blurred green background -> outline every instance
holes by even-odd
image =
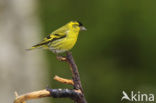
[[[78,40],[75,46],[71,51],[78,67],[86,98],[89,103],[128,103],[128,100],[121,101],[122,95],[123,97],[122,91],[124,91],[130,95],[131,91],[143,93],[147,94],[151,93],[156,95],[156,39],[156,0],[0,0],[0,75],[0,101],[3,103],[12,103],[15,98],[14,91],[16,91],[21,94],[43,89],[48,85],[52,88],[73,88],[70,86],[59,83],[53,80],[54,75],[71,79],[71,72],[67,64],[56,59],[56,55],[49,51],[43,50],[35,50],[31,52],[26,52],[25,49],[31,47],[31,45],[38,43],[41,39],[56,29],[62,26],[72,20],[76,20],[81,21],[88,30],[80,32]],[[74,103],[69,99],[61,99],[45,98],[27,102],[28,103]]]
[[[156,67],[156,15],[156,1],[152,0],[147,1],[147,0],[94,0],[44,0],[40,0],[39,13],[41,21],[45,36],[52,31],[72,20],[77,20],[81,21],[88,30],[80,33],[77,44],[72,50],[73,55],[78,66],[83,86],[88,103],[93,103],[97,102],[102,103],[121,103],[122,92],[123,90],[129,93],[132,91],[139,91],[142,93],[156,93],[156,83],[155,79]],[[48,51],[45,51],[46,59],[47,57],[49,75],[54,75],[56,74],[62,77],[70,78],[71,76],[70,71],[65,63],[60,62],[56,60],[55,55]],[[68,86],[56,82],[51,80],[52,87],[57,88],[67,88]],[[69,99],[52,99],[56,103],[72,103]]]

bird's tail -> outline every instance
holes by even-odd
[[[36,49],[35,47],[31,47],[31,48],[26,49],[26,51],[30,51]]]
[[[35,45],[30,48],[26,49],[28,51],[36,49],[40,47],[41,47],[41,46],[37,44],[38,45]]]
[[[46,43],[40,43],[38,44],[37,44],[28,49],[25,49],[28,51],[33,50],[39,48],[45,49],[49,49],[50,48],[46,45],[43,45]]]

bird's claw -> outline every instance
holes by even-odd
[[[62,56],[57,56],[56,58],[60,61],[66,61],[68,59],[66,57]]]

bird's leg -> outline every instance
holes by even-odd
[[[56,58],[60,61],[66,61],[67,60],[65,56],[62,56],[58,54],[56,54]]]

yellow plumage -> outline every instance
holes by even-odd
[[[41,48],[48,49],[55,53],[62,53],[66,51],[68,51],[73,48],[73,47],[75,44],[77,40],[78,36],[80,30],[86,30],[86,28],[82,25],[83,24],[77,21],[72,21],[68,23],[60,28],[56,30],[46,37],[39,43],[33,46],[31,46],[33,47],[27,50],[32,50],[36,48]]]

